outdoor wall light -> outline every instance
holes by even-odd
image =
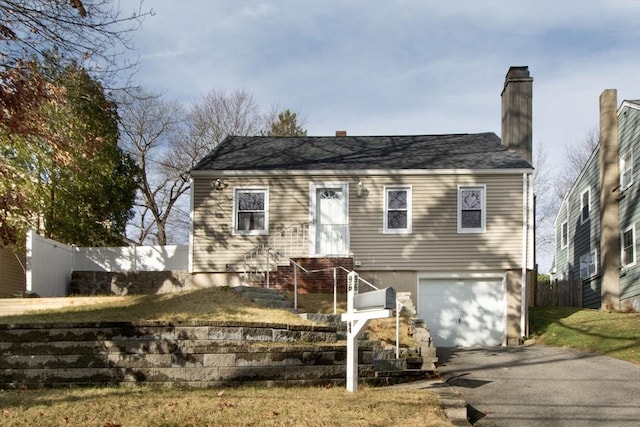
[[[214,189],[215,190],[222,190],[228,186],[227,182],[226,184],[222,179],[216,179],[216,180],[212,182],[212,186]]]
[[[358,181],[356,188],[356,193],[357,197],[363,197],[366,191],[363,184],[361,180]]]

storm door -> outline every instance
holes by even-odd
[[[344,183],[324,183],[322,184],[311,184],[310,189],[310,233],[311,253],[315,256],[348,256],[348,246],[349,242],[348,229],[348,186]]]

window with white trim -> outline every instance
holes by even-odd
[[[620,186],[621,190],[628,188],[633,182],[633,161],[632,152],[630,151],[624,155],[620,159]]]
[[[585,279],[597,275],[597,251],[594,249],[588,253],[581,256],[579,261],[580,263],[580,278]]]
[[[485,232],[486,224],[486,185],[479,186],[458,186],[458,233],[481,233]]]
[[[627,267],[635,264],[635,226],[633,225],[622,232],[621,243],[622,248],[621,255],[621,265]]]
[[[236,188],[234,194],[234,231],[236,234],[249,235],[261,235],[268,234],[268,190],[263,188]]]
[[[385,187],[384,212],[384,233],[393,234],[411,233],[412,227],[412,192],[410,186],[390,186]]]
[[[568,224],[566,221],[561,224],[561,249],[563,249],[567,247],[568,243]]]
[[[588,188],[582,192],[580,197],[581,203],[581,209],[580,214],[581,224],[589,220],[590,210],[590,188]]]

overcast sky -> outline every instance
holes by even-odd
[[[618,88],[618,104],[624,99],[640,99],[640,0],[462,1],[408,0],[404,1],[292,0],[146,0],[144,6],[154,11],[133,38],[142,64],[136,78],[146,89],[166,92],[165,98],[189,104],[211,90],[246,90],[265,111],[275,104],[304,116],[309,135],[334,135],[336,130],[347,130],[349,135],[378,135],[494,132],[500,136],[500,95],[509,65],[528,65],[534,81],[534,150],[544,147],[550,154],[549,163],[560,168],[565,147],[578,144],[598,123],[598,98],[603,89]]]

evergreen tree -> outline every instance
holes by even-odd
[[[295,112],[292,113],[288,108],[286,110],[278,114],[278,120],[271,123],[270,128],[267,133],[268,136],[306,136],[308,132],[297,123],[297,116]]]

